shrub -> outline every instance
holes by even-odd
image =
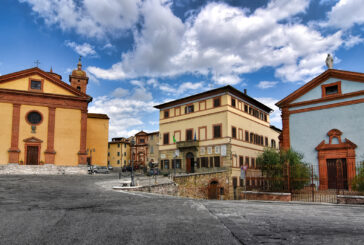
[[[364,192],[364,166],[362,165],[359,170],[359,172],[353,179],[352,184],[352,188],[355,192],[356,191]]]

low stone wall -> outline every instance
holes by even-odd
[[[212,181],[216,181],[218,184],[218,192],[217,199],[233,199],[233,190],[229,172],[225,170],[221,171],[202,173],[198,173],[190,174],[182,176],[176,176],[172,179],[178,184],[178,196],[202,199],[209,199],[209,186]]]
[[[357,196],[341,195],[337,195],[337,203],[340,204],[364,204],[364,196]]]
[[[136,191],[154,193],[164,195],[170,195],[174,196],[178,195],[178,186],[176,183],[172,182],[171,183],[155,184],[156,185],[146,186],[124,187],[113,187],[114,190],[132,191]]]
[[[0,175],[84,175],[88,174],[87,166],[57,166],[52,164],[36,165],[25,165],[11,164],[7,164],[5,165],[0,165]]]
[[[258,200],[277,201],[283,201],[287,202],[291,201],[291,193],[276,193],[264,192],[246,191],[242,191],[240,195],[240,199],[253,200]]]

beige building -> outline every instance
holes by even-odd
[[[267,147],[278,147],[280,130],[270,125],[269,116],[272,109],[247,95],[246,91],[242,92],[230,86],[220,88],[187,97],[155,106],[155,108],[160,109],[159,166],[162,171],[171,171],[173,167],[173,160],[175,159],[177,171],[190,173],[211,171],[224,169],[230,171],[231,181],[234,187],[240,186],[241,165],[248,165],[247,177],[252,177],[260,175],[260,171],[256,167],[256,157]]]
[[[153,132],[148,134],[148,146],[147,163],[150,163],[148,162],[158,163],[159,161],[159,132],[157,131],[158,132]]]
[[[129,140],[126,139],[121,137],[122,138],[113,138],[111,142],[109,142],[108,147],[108,166],[117,167],[121,167],[128,166],[130,162],[130,144]]]

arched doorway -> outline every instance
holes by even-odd
[[[193,153],[190,152],[186,154],[186,172],[189,173],[194,173],[194,157]]]
[[[208,187],[208,199],[218,199],[218,192],[219,188],[218,187],[219,185],[217,181],[213,180],[214,181],[211,181]]]

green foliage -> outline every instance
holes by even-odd
[[[352,182],[352,188],[355,192],[356,191],[364,192],[364,166],[362,165],[359,170],[359,172],[354,178]]]
[[[285,150],[278,151],[274,149],[270,148],[266,148],[263,153],[259,155],[257,159],[257,163],[258,167],[262,170],[263,175],[267,178],[269,182],[269,186],[270,190],[275,191],[280,191],[284,190],[288,188],[288,179],[290,189],[294,189],[297,190],[301,189],[310,182],[311,171],[308,165],[303,162],[303,154],[298,153],[291,149],[284,151]]]

